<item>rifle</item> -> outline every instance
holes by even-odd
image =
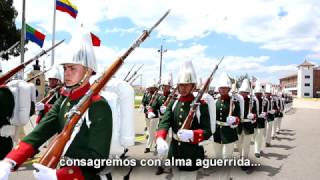
[[[126,79],[131,72],[135,66],[135,64],[134,64],[127,74],[124,79],[125,82],[126,80]]]
[[[130,83],[131,86],[138,78],[139,77],[142,75],[140,74],[136,76]]]
[[[126,79],[127,82],[131,81],[132,78],[136,75],[138,71],[142,68],[143,64],[133,73],[133,74],[127,81]]]
[[[236,79],[234,84],[232,84],[231,92],[232,96],[231,94],[231,99],[229,108],[229,112],[228,116],[232,116],[232,113],[235,105],[234,104],[236,92],[237,86],[236,88],[237,83]]]
[[[59,85],[49,91],[47,96],[40,100],[41,103],[46,104],[52,99],[54,94],[59,90],[61,89],[62,85]]]
[[[199,91],[197,95],[193,101],[190,106],[190,109],[188,114],[181,128],[182,129],[190,129],[191,126],[197,109],[200,104],[201,103],[199,103],[202,97],[206,90],[209,86],[211,81],[212,81],[213,77],[217,70],[220,64],[224,58],[224,56],[223,56],[213,70],[203,86]]]
[[[148,30],[144,30],[142,34],[129,48],[125,53],[114,62],[112,63],[110,67],[105,70],[102,74],[93,84],[87,92],[71,110],[68,114],[67,118],[66,123],[62,131],[57,136],[48,148],[44,155],[41,158],[39,163],[48,167],[55,169],[63,153],[66,144],[69,140],[75,126],[78,122],[84,113],[89,107],[92,102],[91,97],[99,93],[102,89],[121,66],[124,62],[124,61],[133,50],[137,47],[139,47],[142,42],[148,37],[155,27],[157,27],[169,13],[170,11],[169,9],[155,24],[153,27]]]
[[[49,71],[52,67],[42,72],[40,72],[37,74],[26,80],[26,82],[30,82],[39,76]]]
[[[62,40],[56,44],[48,49],[47,50],[43,50],[38,54],[34,57],[20,65],[9,71],[1,76],[0,77],[0,85],[3,84],[7,83],[5,82],[7,81],[18,72],[23,69],[29,64],[35,60],[39,59],[39,58],[53,49],[62,43],[65,40]]]
[[[174,96],[178,88],[177,87],[175,88],[174,89],[169,95],[165,102],[164,101],[163,106],[166,106],[167,107],[171,100]]]

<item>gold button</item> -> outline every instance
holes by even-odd
[[[180,111],[183,112],[183,109],[181,107]]]
[[[74,178],[73,180],[78,180],[78,178]]]
[[[222,117],[220,117],[220,120],[222,120]]]
[[[199,143],[201,140],[202,139],[198,139]]]
[[[199,137],[203,136],[201,135],[203,134],[199,134]]]
[[[222,115],[222,112],[220,112],[220,115]]]
[[[178,146],[182,145],[180,144],[182,143],[178,142]]]
[[[179,122],[179,126],[180,125],[183,123]]]
[[[72,169],[68,169],[68,174],[73,174],[74,172],[74,170]]]
[[[70,107],[69,106],[71,105],[69,101],[66,106]]]
[[[182,115],[180,113],[179,118],[182,118]]]
[[[224,102],[224,100],[222,100],[220,101]]]
[[[184,103],[181,103],[182,106],[184,106]]]
[[[221,107],[220,110],[223,110]]]

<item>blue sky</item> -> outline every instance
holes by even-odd
[[[156,0],[152,1],[140,0],[133,1],[125,0],[111,0],[107,1],[97,0],[84,1],[78,0],[69,0],[78,7],[79,14],[76,20],[67,14],[57,11],[56,40],[67,39],[66,43],[56,50],[55,61],[57,65],[65,59],[72,50],[68,41],[76,32],[82,22],[86,29],[98,35],[102,41],[102,47],[95,47],[99,73],[117,57],[123,53],[140,34],[144,29],[149,27],[160,18],[165,11],[170,8],[171,12],[168,16],[145,42],[128,57],[125,64],[116,75],[123,78],[133,64],[144,64],[141,74],[143,83],[158,78],[159,70],[159,55],[157,51],[162,43],[167,50],[163,57],[163,75],[167,76],[171,72],[174,76],[174,81],[183,61],[192,60],[199,78],[205,79],[221,56],[226,56],[216,76],[217,79],[223,70],[232,76],[236,76],[247,73],[256,76],[260,81],[278,83],[278,79],[283,76],[294,73],[297,65],[301,64],[306,59],[318,65],[320,61],[319,46],[320,30],[320,2],[313,0],[254,0],[236,1],[228,0],[224,1],[214,0],[187,1],[177,0]],[[32,0],[27,2],[26,21],[35,28],[47,35],[44,48],[51,46],[52,29],[53,1]],[[26,58],[31,57],[41,49],[30,42],[27,46],[30,50],[26,54]],[[19,13],[16,24],[21,27],[21,0],[14,0],[14,5]],[[19,62],[18,58],[13,58],[10,63],[3,63],[4,72]],[[45,61],[46,67],[50,66],[50,57],[45,57],[40,61]]]

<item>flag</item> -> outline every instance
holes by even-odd
[[[41,47],[42,47],[44,42],[45,36],[45,35],[33,28],[27,24],[26,25],[26,40],[29,40],[37,44]]]
[[[100,46],[101,41],[100,41],[99,37],[98,37],[92,33],[90,33],[92,41],[92,45],[95,46]]]
[[[57,10],[68,13],[68,14],[74,18],[76,18],[78,11],[77,7],[75,5],[71,4],[69,0],[56,0],[56,10]]]

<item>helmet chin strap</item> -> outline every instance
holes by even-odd
[[[87,81],[88,83],[93,71],[89,68],[85,68],[87,69],[85,74],[81,80],[77,83],[74,85],[69,86],[65,85],[66,88],[70,90],[73,90],[81,87],[85,85]]]

